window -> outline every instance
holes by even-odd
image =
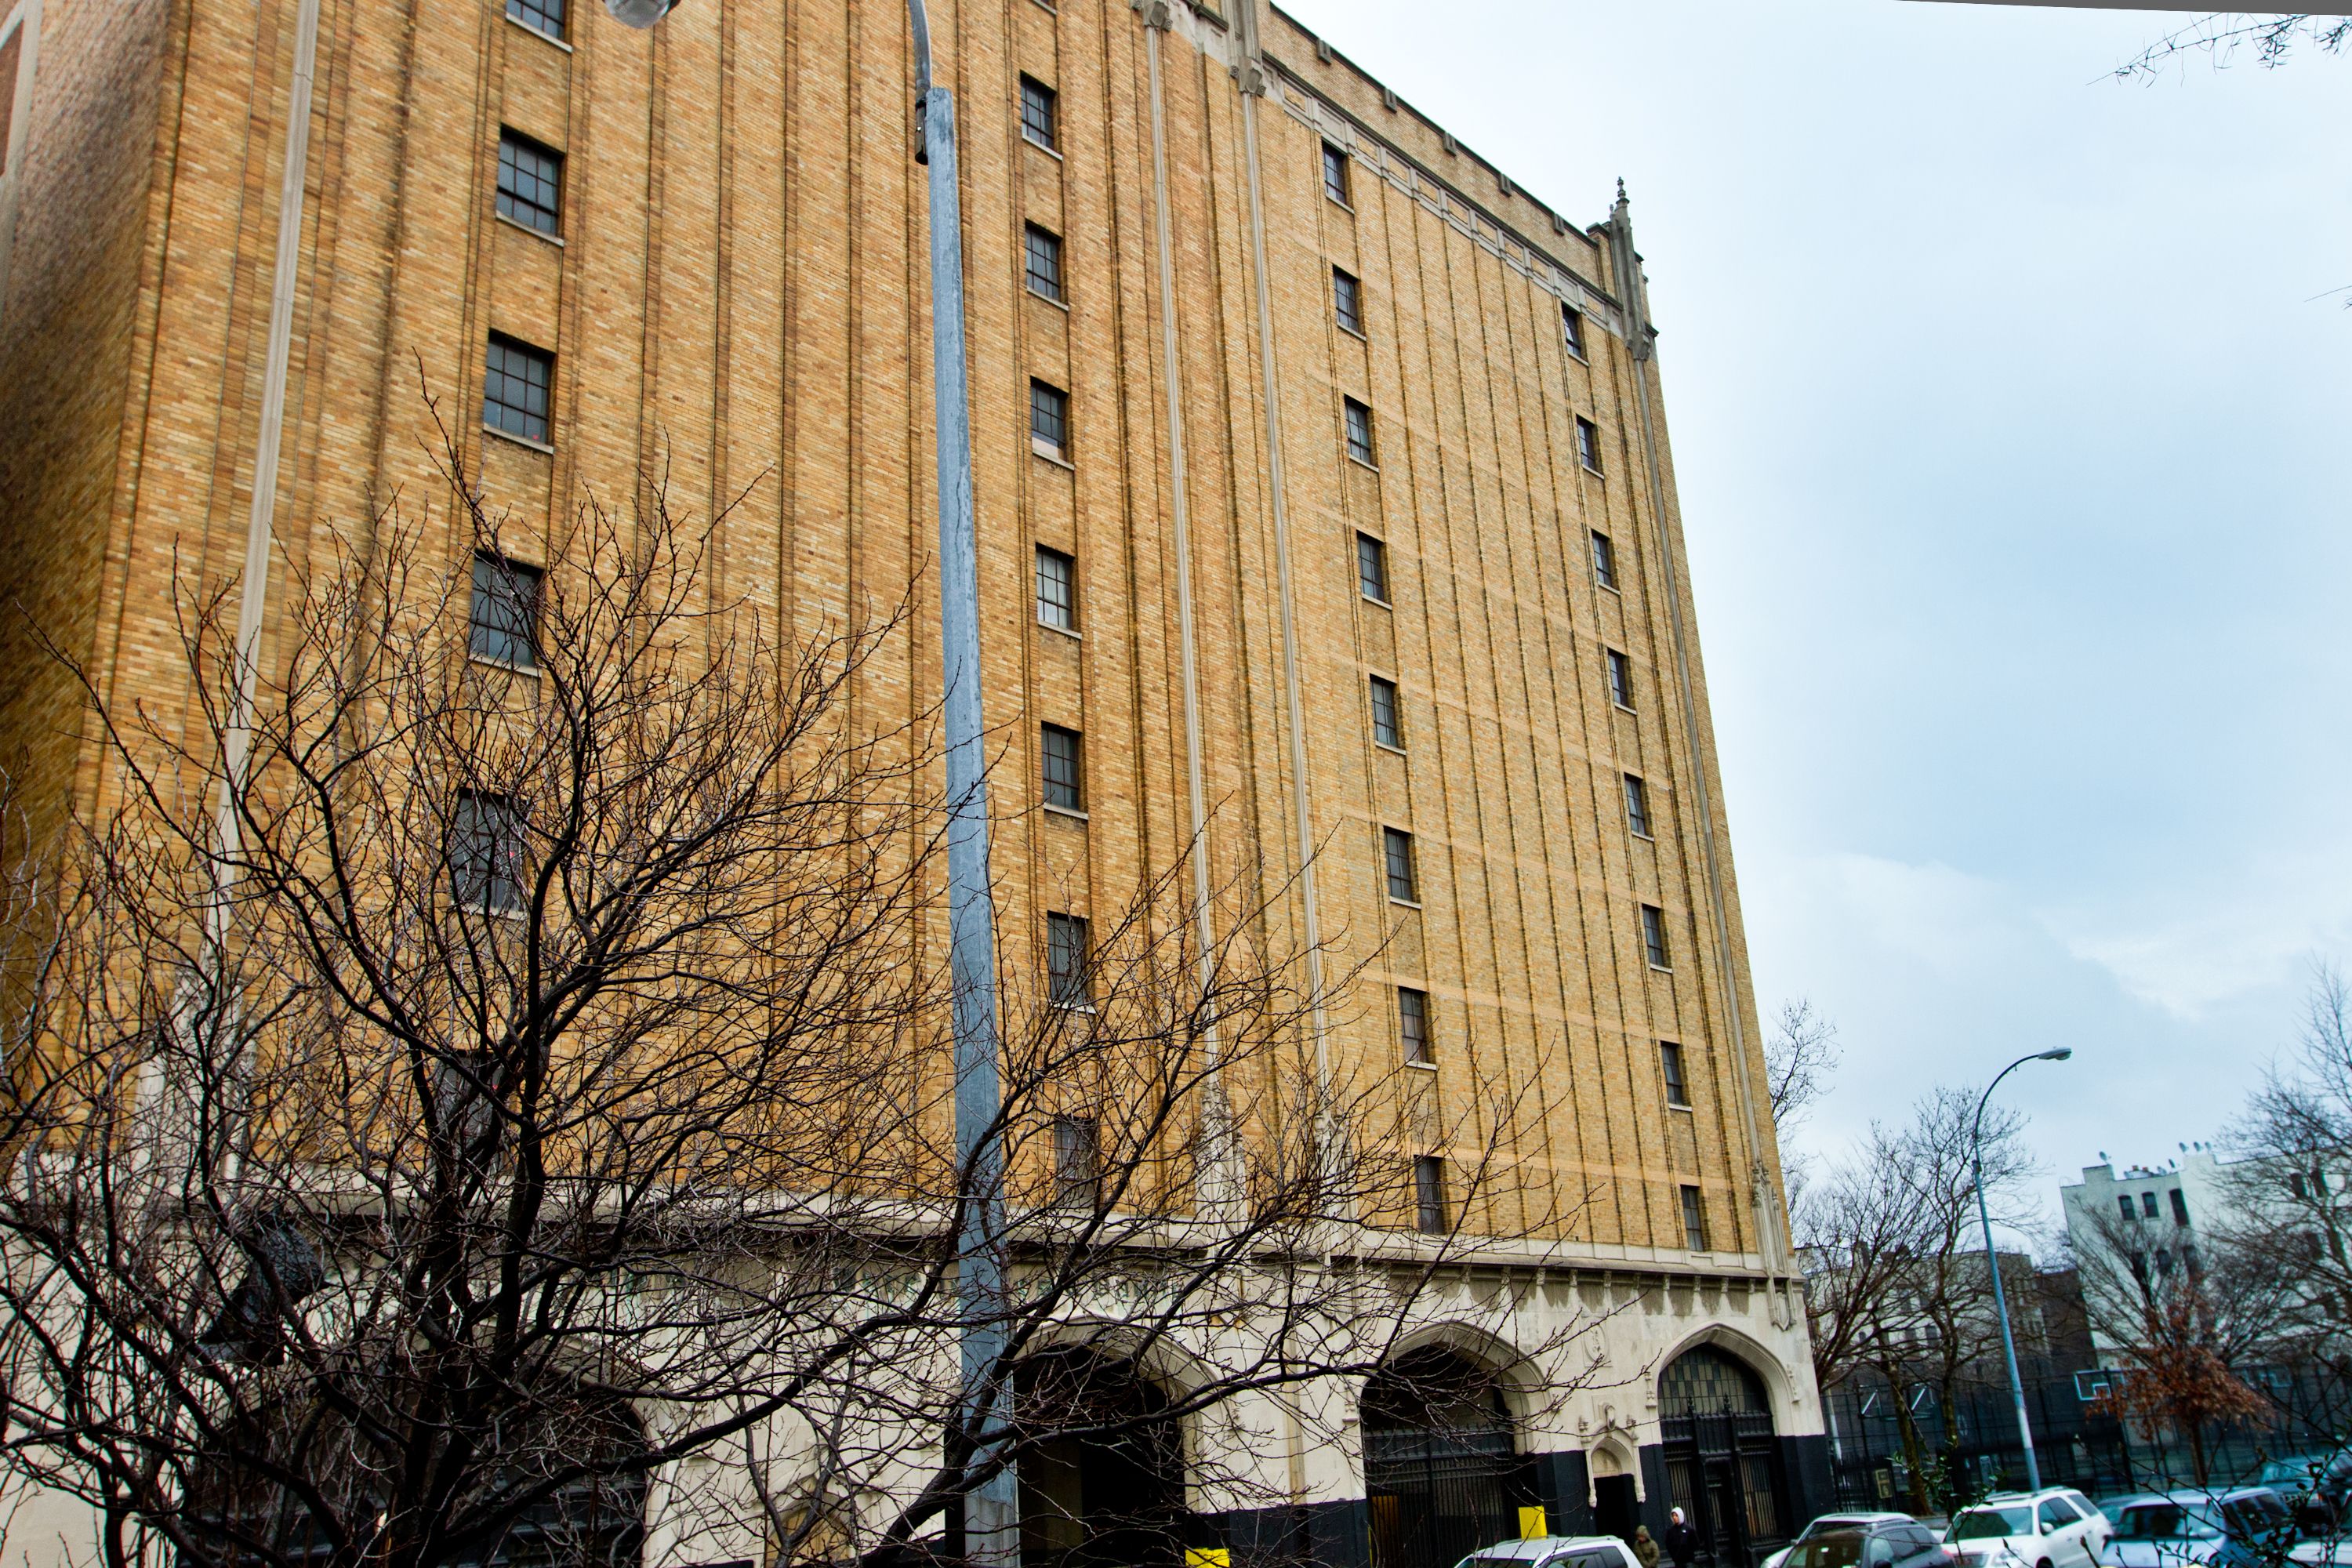
[[[1374,675],[1369,680],[1371,715],[1374,738],[1379,743],[1402,750],[1403,746],[1397,686],[1394,681]]]
[[[1091,1005],[1090,985],[1087,971],[1088,922],[1083,918],[1058,912],[1048,912],[1048,995],[1054,1005],[1066,1007],[1085,1007]]]
[[[1041,381],[1033,380],[1031,384],[1031,415],[1033,447],[1058,459],[1066,457],[1068,437],[1068,396],[1066,393]]]
[[[1599,437],[1597,428],[1592,422],[1579,416],[1576,421],[1576,433],[1578,458],[1584,468],[1597,474],[1602,471]]]
[[[1041,545],[1036,547],[1036,614],[1041,624],[1066,631],[1076,630],[1075,594],[1075,560],[1069,554]]]
[[[1680,1187],[1681,1210],[1688,1250],[1698,1252],[1709,1250],[1703,1196],[1699,1186],[1685,1184]]]
[[[548,442],[553,356],[544,351],[494,332],[489,336],[486,363],[483,423],[488,428],[543,445]]]
[[[566,14],[568,0],[506,0],[506,16],[549,37],[561,40],[565,37]]]
[[[1433,1059],[1427,993],[1415,988],[1399,987],[1397,992],[1400,1037],[1404,1062],[1427,1065]]]
[[[1438,1156],[1421,1156],[1414,1160],[1414,1178],[1417,1229],[1426,1234],[1444,1234],[1447,1228],[1446,1184],[1444,1161]]]
[[[1084,810],[1081,742],[1079,731],[1046,723],[1042,728],[1045,800],[1048,805],[1070,811]]]
[[[1025,226],[1025,282],[1030,292],[1055,303],[1065,303],[1062,239],[1034,223]]]
[[[1603,589],[1617,591],[1619,584],[1612,542],[1609,535],[1594,530],[1591,535],[1593,573],[1597,585]]]
[[[1344,206],[1350,205],[1349,159],[1345,152],[1328,140],[1321,144],[1322,168],[1324,191],[1328,198]]]
[[[2132,1197],[2128,1194],[2119,1196],[2119,1202],[2122,1217],[2127,1221],[2137,1220],[2137,1215]]]
[[[2054,1497],[2045,1500],[2038,1509],[2039,1521],[2045,1530],[2052,1531],[2061,1530],[2080,1522],[2080,1518],[2063,1498]]]
[[[1362,598],[1381,604],[1389,604],[1389,589],[1384,544],[1381,541],[1360,531],[1356,536],[1360,589]]]
[[[1654,967],[1663,969],[1670,967],[1670,955],[1662,909],[1645,904],[1641,907],[1641,920],[1647,961]]]
[[[496,913],[512,912],[523,907],[524,824],[520,809],[511,795],[467,790],[460,792],[447,857],[457,901],[467,908]]]
[[[1028,141],[1049,151],[1058,150],[1056,96],[1055,90],[1024,74],[1020,79],[1020,100],[1023,134]]]
[[[1335,314],[1339,327],[1360,336],[1364,334],[1360,282],[1355,276],[1335,266],[1333,272]]]
[[[1411,903],[1417,901],[1412,838],[1409,833],[1391,827],[1383,827],[1384,866],[1388,895],[1391,900]]]
[[[560,233],[560,203],[562,154],[511,130],[501,129],[496,197],[496,213],[537,232],[551,236]]]
[[[1349,458],[1369,467],[1375,465],[1371,412],[1368,405],[1353,398],[1343,398],[1347,452]]]
[[[1645,783],[1636,775],[1625,774],[1623,778],[1626,811],[1629,826],[1633,834],[1646,838],[1653,836],[1647,806]]]
[[[2184,1194],[2181,1189],[2176,1188],[2169,1191],[2171,1214],[2176,1226],[2186,1226],[2190,1223]]]
[[[1675,1042],[1660,1042],[1660,1056],[1667,1105],[1685,1109],[1691,1105],[1685,1079],[1682,1047]]]
[[[1580,311],[1563,302],[1561,307],[1564,338],[1568,352],[1581,361],[1586,355],[1583,317]]]
[[[1606,652],[1608,679],[1612,700],[1616,706],[1631,710],[1634,709],[1633,672],[1630,658],[1622,652],[1612,649]]]
[[[1098,1122],[1089,1117],[1058,1116],[1053,1121],[1055,1186],[1061,1202],[1091,1209],[1100,1206],[1101,1184]]]
[[[2149,1192],[2142,1194],[2144,1217],[2154,1218],[2158,1215],[2158,1199],[2155,1193]]]
[[[536,626],[543,574],[541,570],[486,552],[477,552],[473,566],[468,650],[471,657],[518,668],[536,668]]]

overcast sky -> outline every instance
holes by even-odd
[[[2222,1132],[2269,1060],[2290,1045],[2313,961],[2352,952],[2352,725],[2351,464],[2352,287],[2352,61],[2311,55],[2275,71],[2193,59],[2152,86],[2113,82],[2110,71],[2185,17],[1903,1],[1285,0],[1286,9],[1537,194],[1580,221],[1599,221],[1622,175],[1647,266],[1759,1005],[1806,995],[1840,1025],[1846,1058],[1802,1145],[1828,1152],[1934,1082],[1976,1083],[2023,1051],[2069,1044],[2077,1057],[2010,1079],[2054,1187],[2100,1153],[2152,1163]]]

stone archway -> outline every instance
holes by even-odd
[[[1444,1345],[1427,1345],[1401,1355],[1368,1381],[1361,1398],[1361,1418],[1367,1502],[1373,1568],[1447,1568],[1478,1548],[1520,1535],[1520,1510],[1535,1503],[1532,1478],[1517,1449],[1516,1427],[1497,1374]]]
[[[1670,1503],[1682,1509],[1699,1538],[1698,1562],[1712,1568],[1749,1568],[1788,1540],[1788,1489],[1768,1388],[1758,1370],[1720,1345],[1698,1342],[1666,1364],[1659,1377],[1662,1452]]]
[[[1083,1346],[1041,1352],[1022,1365],[1016,1380],[1016,1409],[1022,1421],[1048,1432],[1069,1428],[1071,1436],[1047,1436],[1018,1463],[1023,1568],[1177,1568],[1182,1560],[1187,1521],[1181,1432],[1164,1391],[1133,1362]]]

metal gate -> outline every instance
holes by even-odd
[[[1663,1456],[1673,1505],[1682,1508],[1700,1541],[1700,1561],[1717,1568],[1749,1568],[1788,1540],[1785,1485],[1778,1444],[1769,1415],[1760,1411],[1668,1415],[1662,1419]]]
[[[1448,1568],[1478,1548],[1520,1536],[1519,1510],[1534,1503],[1534,1489],[1527,1463],[1515,1453],[1511,1431],[1425,1429],[1365,1430],[1365,1471],[1370,1539],[1374,1568]]]

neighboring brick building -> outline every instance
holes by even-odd
[[[1508,1282],[1540,1319],[1628,1303],[1592,1332],[1622,1384],[1515,1424],[1511,1475],[1563,1530],[1662,1522],[1671,1489],[1738,1561],[1799,1523],[1825,1471],[1649,326],[1625,205],[1591,229],[1571,225],[1284,16],[1155,0],[1001,0],[933,20],[960,109],[989,717],[1020,742],[996,783],[1006,968],[1042,969],[1048,907],[1084,917],[1182,853],[1199,799],[1216,876],[1288,889],[1289,941],[1318,931],[1341,973],[1388,940],[1331,1023],[1333,1051],[1391,1060],[1418,1017],[1441,1095],[1449,1059],[1551,1061],[1540,1121],[1503,1129],[1528,1182],[1590,1189],[1563,1234]],[[702,513],[745,491],[709,562],[716,586],[804,625],[924,580],[931,535],[923,186],[911,159],[906,18],[895,1],[693,0],[650,34],[552,0],[23,0],[29,25],[0,205],[0,598],[24,608],[0,630],[0,756],[37,829],[104,806],[110,786],[72,680],[36,647],[35,625],[115,700],[184,704],[170,607],[174,570],[228,582],[259,537],[273,550],[261,636],[310,542],[432,486],[420,382],[469,428],[489,370],[511,378],[510,416],[468,442],[478,482],[530,532],[658,463],[677,502]],[[1331,1451],[1293,1468],[1292,1496],[1337,1521],[1315,1538],[1343,1562],[1429,1501],[1424,1479]],[[291,267],[279,266],[281,193],[306,2],[319,37]],[[1041,721],[1084,735],[1085,814],[1039,812]],[[889,685],[911,712],[937,691],[936,652],[915,637]],[[1392,897],[1385,860],[1396,833],[1412,858],[1412,898]],[[1040,571],[1068,585],[1068,627],[1041,607]],[[272,302],[291,315],[281,377],[271,367]]]

